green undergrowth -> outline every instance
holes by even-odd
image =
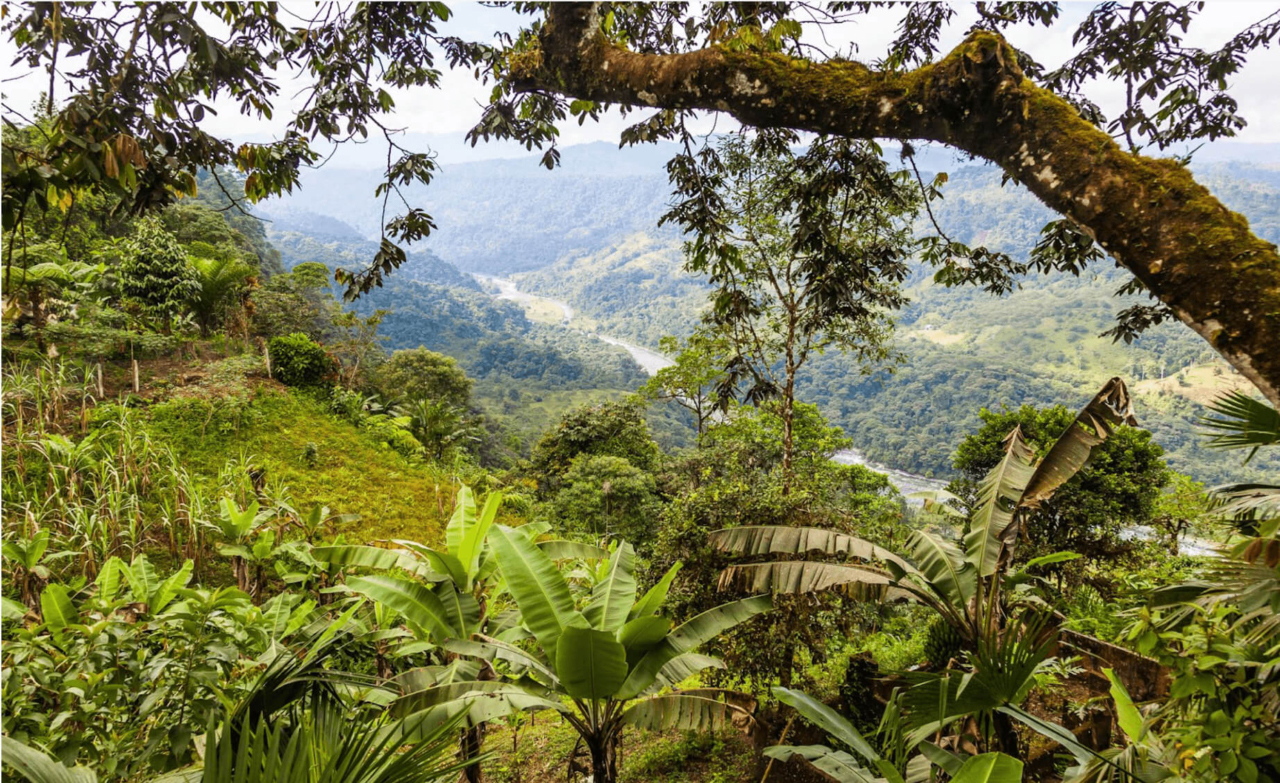
[[[359,515],[360,519],[345,528],[349,539],[407,538],[432,544],[440,539],[456,487],[452,473],[440,466],[411,461],[376,441],[370,433],[329,413],[324,402],[303,392],[289,391],[265,384],[220,397],[178,397],[150,406],[146,412],[149,432],[160,442],[172,449],[184,467],[204,480],[213,481],[229,462],[236,461],[264,470],[268,486],[285,488],[295,507],[305,509],[321,503],[337,513]]]
[[[629,729],[623,732],[619,756],[619,770],[621,783],[742,783],[758,780],[755,770],[756,755],[747,737],[733,730],[711,733],[673,731],[653,732]],[[525,715],[517,724],[492,724],[487,735],[485,749],[490,755],[483,765],[484,779],[498,783],[562,783],[577,742],[577,734],[570,724],[543,714],[531,720]],[[581,762],[586,760],[585,749],[579,748]]]

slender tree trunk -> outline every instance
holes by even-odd
[[[782,465],[783,477],[782,494],[786,495],[790,494],[794,470],[793,460],[794,446],[793,429],[795,392],[794,383],[796,369],[790,355],[789,347],[786,371],[786,377],[781,414],[783,426],[783,461]]]

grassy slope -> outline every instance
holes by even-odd
[[[440,539],[456,487],[447,472],[438,466],[415,464],[374,440],[368,433],[329,413],[322,401],[264,380],[211,384],[206,380],[175,391],[170,400],[153,405],[148,411],[152,436],[172,449],[186,467],[204,481],[213,483],[227,462],[244,459],[265,469],[268,483],[286,486],[295,506],[303,510],[317,503],[327,505],[336,513],[355,513],[361,516],[344,531],[362,541],[393,537],[432,543]],[[316,444],[316,465],[308,466],[305,456],[308,444]]]

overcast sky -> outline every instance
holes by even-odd
[[[470,151],[462,143],[463,135],[479,117],[490,88],[476,81],[469,70],[446,71],[440,89],[394,90],[398,110],[392,123],[413,133],[428,134],[444,161],[527,155],[518,147],[489,144]],[[1280,90],[1275,86],[1280,69],[1280,47],[1253,52],[1242,72],[1233,79],[1231,88],[1249,125],[1236,139],[1241,142],[1280,143]],[[853,21],[808,34],[812,43],[847,53],[856,44],[856,56],[869,61],[883,55],[903,12],[892,8],[872,12]],[[1187,44],[1207,48],[1218,47],[1239,30],[1277,10],[1276,4],[1253,2],[1213,2],[1188,33]],[[279,134],[303,96],[294,95],[302,85],[284,77],[274,122],[243,116],[228,105],[207,121],[208,131],[240,140],[266,140]],[[1073,25],[1088,12],[1088,3],[1065,3],[1062,23],[1048,29],[1025,25],[1007,31],[1009,41],[1050,67],[1070,57]],[[444,29],[446,33],[472,39],[488,39],[497,30],[513,31],[521,20],[509,10],[488,8],[472,3],[449,3],[457,14]],[[621,129],[644,116],[641,112],[624,118],[615,112],[599,121],[579,126],[575,119],[561,126],[563,145],[595,141],[617,142]],[[8,70],[4,82],[5,104],[23,111],[34,103],[47,82],[47,76],[28,72],[21,65]],[[1088,95],[1112,115],[1122,103],[1124,90],[1119,83],[1099,82],[1089,86]],[[944,52],[959,42],[976,16],[971,4],[955,4],[958,14],[941,45]],[[352,150],[339,157],[349,165],[385,155],[385,146],[376,152],[371,145],[365,150]],[[700,130],[733,127],[730,120],[708,116],[699,121]],[[315,6],[310,3],[283,2],[282,6],[303,15]],[[3,41],[5,65],[12,61],[12,45]]]

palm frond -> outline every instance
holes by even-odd
[[[1210,436],[1207,444],[1210,448],[1229,449],[1247,448],[1251,450],[1246,463],[1254,456],[1259,447],[1280,444],[1280,412],[1266,403],[1238,390],[1224,393],[1207,407],[1212,415],[1200,416],[1200,422]]]

